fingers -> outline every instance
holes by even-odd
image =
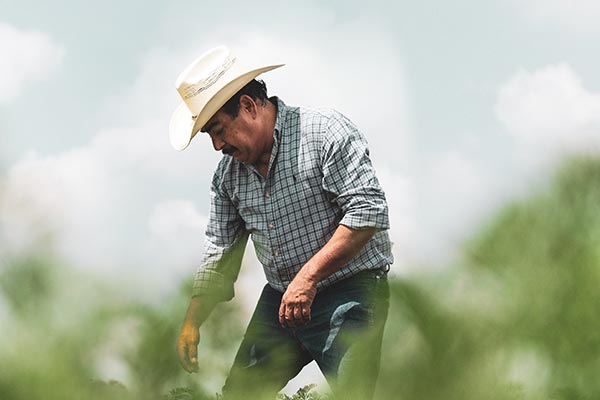
[[[294,309],[294,314],[293,312],[294,320],[297,322],[295,323],[301,325],[309,323],[311,318],[310,310],[310,306],[304,305],[297,305]]]
[[[188,344],[188,352],[189,360],[191,367],[192,371],[190,372],[198,372],[199,366],[198,368],[197,349],[197,343],[195,344]]]
[[[296,328],[300,326],[308,323],[311,319],[311,313],[309,305],[296,304],[286,304],[282,301],[279,311],[279,322],[282,327]]]
[[[279,310],[279,321],[282,327],[288,327],[295,328],[309,322],[311,318],[311,307],[317,291],[317,285],[316,281],[312,279],[308,279],[303,275],[298,273],[294,279],[290,283],[282,297],[281,304]]]
[[[282,327],[284,327],[287,325],[286,322],[285,314],[286,310],[286,306],[284,302],[282,300],[278,314],[279,318],[279,322]]]
[[[179,342],[178,341],[177,347],[177,351],[180,363],[186,372],[191,372],[189,369],[187,354],[187,348],[183,343]]]
[[[183,343],[179,343],[177,347],[178,354],[180,362],[183,368],[186,372],[190,373],[194,372],[194,366],[190,360],[188,352],[188,348],[187,344]]]
[[[304,306],[306,307],[302,307],[301,311],[303,323],[307,323],[310,322],[311,318],[311,310],[310,306]]]
[[[293,319],[296,321],[302,323],[300,324],[304,323],[302,315],[302,310],[300,306],[297,306],[293,308],[293,313],[292,311]]]
[[[286,306],[285,313],[285,318],[287,326],[294,328],[296,327],[295,321],[294,319],[293,312],[294,308],[293,305],[289,305],[291,306]]]
[[[192,328],[184,327],[180,334],[177,345],[177,351],[180,362],[185,371],[189,373],[198,372],[197,348],[199,341],[199,336],[197,328]]]

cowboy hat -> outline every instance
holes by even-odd
[[[172,114],[169,127],[170,142],[175,149],[182,150],[186,148],[194,136],[219,109],[233,96],[249,82],[260,74],[282,66],[283,64],[279,64],[259,67],[255,66],[244,65],[237,60],[225,45],[207,51],[190,64],[177,78],[175,85],[183,101]]]

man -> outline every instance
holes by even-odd
[[[202,55],[179,76],[175,83],[184,102],[175,112],[170,123],[170,141],[176,149],[183,150],[199,130],[208,134],[216,151],[222,151],[224,155],[214,173],[211,188],[211,206],[203,258],[197,273],[192,298],[182,326],[177,345],[178,354],[185,371],[197,371],[199,328],[217,303],[231,299],[234,294],[233,285],[238,275],[246,242],[250,234],[268,282],[259,300],[223,390],[225,398],[271,398],[310,361],[315,360],[335,392],[346,398],[368,399],[372,397],[379,366],[382,333],[387,315],[389,291],[386,276],[392,262],[391,245],[386,231],[389,227],[386,202],[370,160],[366,140],[347,118],[334,110],[314,110],[288,106],[281,99],[268,97],[264,83],[255,79],[260,74],[281,66],[245,67],[223,46]]]

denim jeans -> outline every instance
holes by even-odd
[[[279,325],[278,315],[282,294],[266,284],[264,288],[239,349],[223,390],[224,399],[271,399],[308,363],[315,360],[336,395],[342,399],[368,399],[372,398],[379,369],[382,337],[389,306],[389,290],[386,272],[378,270],[362,272],[317,292],[311,308],[311,322],[295,329]]]

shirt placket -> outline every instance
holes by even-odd
[[[281,279],[280,272],[278,266],[281,255],[281,251],[277,233],[277,223],[274,210],[275,208],[275,197],[272,191],[273,186],[271,177],[268,177],[265,182],[263,196],[265,215],[266,229],[270,250],[271,250],[272,264],[273,271],[277,274],[278,278]]]
[[[269,273],[273,274],[277,281],[284,283],[287,277],[283,275],[282,270],[280,267],[282,254],[281,245],[277,231],[278,227],[276,218],[277,212],[277,194],[273,193],[274,183],[277,178],[276,176],[278,172],[275,163],[279,150],[280,142],[278,138],[279,134],[278,129],[274,134],[274,143],[266,177],[264,177],[253,167],[250,168],[257,176],[261,185],[263,205],[262,209],[266,226],[266,234],[270,252],[272,263]]]
[[[281,152],[280,150],[281,142],[280,143],[281,134],[279,128],[275,132],[274,144],[267,176],[265,183],[264,197],[265,205],[265,213],[267,226],[268,238],[271,250],[271,254],[273,261],[273,271],[276,275],[279,282],[285,283],[286,277],[282,275],[281,261],[283,256],[281,238],[278,229],[279,229],[278,222],[276,218],[278,205],[277,200],[279,196],[277,193],[273,193],[274,184],[278,178],[279,168],[275,164]],[[277,164],[282,164],[278,162]]]

